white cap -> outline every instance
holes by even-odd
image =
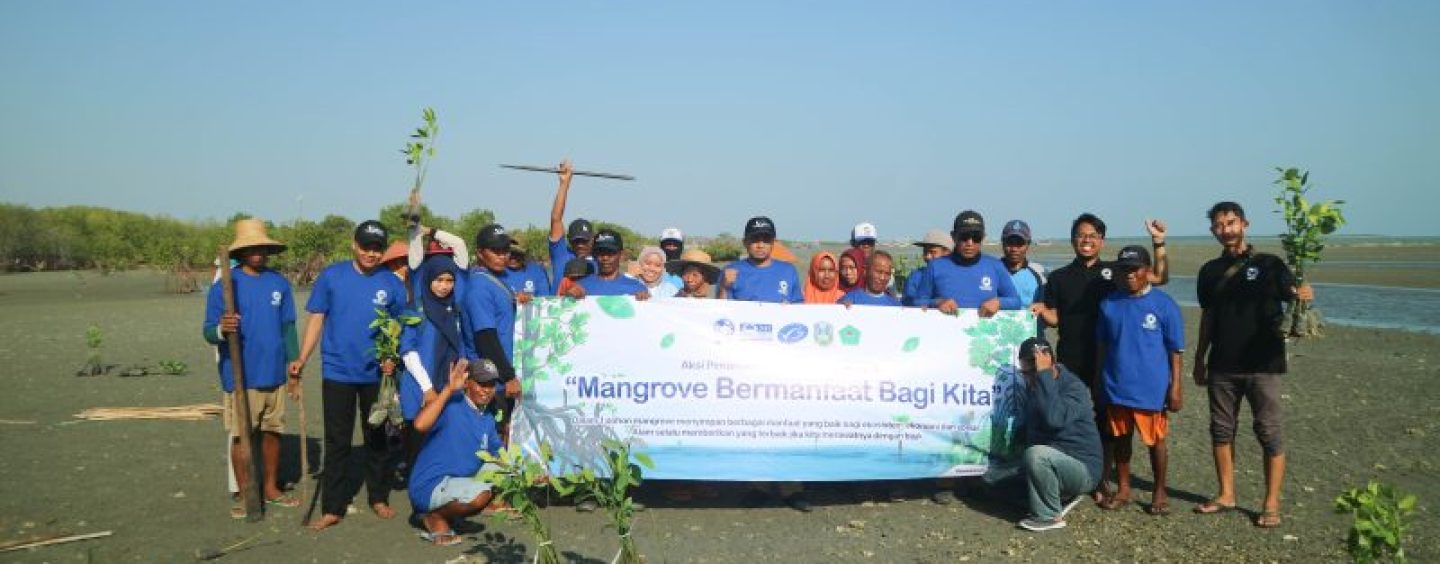
[[[867,222],[863,222],[856,225],[852,230],[851,241],[874,240],[878,240],[877,229],[873,224]]]
[[[662,230],[659,241],[672,240],[683,242],[684,240],[683,234],[680,229],[672,227],[670,228],[666,228]]]

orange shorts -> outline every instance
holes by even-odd
[[[1168,414],[1164,411],[1152,411],[1114,405],[1109,405],[1105,408],[1107,412],[1107,422],[1112,436],[1119,437],[1127,436],[1137,431],[1146,446],[1153,446],[1159,441],[1165,439],[1168,434]]]

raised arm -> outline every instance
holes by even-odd
[[[565,236],[564,217],[573,170],[569,159],[562,161],[559,166],[559,184],[552,207],[550,219],[550,228],[549,241],[561,241]]]
[[[1155,285],[1165,285],[1169,278],[1169,267],[1165,241],[1167,229],[1163,221],[1148,218],[1144,224],[1151,238],[1154,260],[1154,264],[1148,280]]]

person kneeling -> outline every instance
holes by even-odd
[[[447,384],[435,400],[425,405],[415,419],[415,429],[428,435],[410,476],[409,495],[416,512],[421,513],[426,532],[420,536],[438,545],[454,545],[462,541],[450,526],[453,521],[480,513],[492,500],[492,485],[475,479],[483,468],[477,452],[483,450],[496,455],[502,445],[494,418],[484,409],[495,396],[498,371],[492,362],[484,360],[471,364],[462,358],[451,367]]]
[[[1019,352],[1020,370],[1026,382],[1027,404],[1026,432],[1031,444],[1022,455],[1022,472],[1028,485],[1028,499],[1031,516],[1017,523],[1022,529],[1041,531],[1065,527],[1064,516],[1082,500],[1084,494],[1093,490],[1098,482],[1101,470],[1101,446],[1099,434],[1094,422],[1091,395],[1088,388],[1075,374],[1054,362],[1048,343],[1042,339],[1030,338],[1021,344]]]

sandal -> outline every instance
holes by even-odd
[[[1236,510],[1236,505],[1232,504],[1227,505],[1221,503],[1216,500],[1212,499],[1195,506],[1192,511],[1197,514],[1206,515],[1224,513]]]
[[[464,540],[451,529],[446,531],[432,533],[427,531],[418,533],[419,537],[438,546],[453,546],[461,543]]]
[[[1161,501],[1152,503],[1147,507],[1146,511],[1149,515],[1156,516],[1164,516],[1170,513],[1168,500],[1163,500]]]
[[[248,516],[248,511],[243,503],[233,504],[230,510],[230,517],[235,520],[245,520]]]
[[[1265,528],[1275,528],[1281,525],[1281,518],[1279,510],[1268,510],[1262,512],[1256,519],[1254,523],[1256,527]]]
[[[265,500],[265,504],[271,506],[287,508],[293,508],[298,507],[302,504],[299,499],[289,495],[283,494],[277,497]]]

